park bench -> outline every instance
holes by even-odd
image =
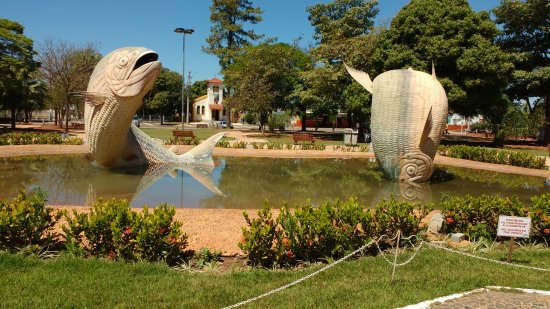
[[[173,130],[172,132],[174,137],[189,137],[193,139],[195,138],[193,131]]]
[[[208,124],[206,123],[199,123],[195,125],[197,126],[195,127],[200,128],[208,128]]]
[[[0,131],[4,133],[8,131],[8,129],[10,126],[8,125],[0,124],[0,129],[1,129]]]
[[[303,141],[308,141],[314,143],[315,139],[313,135],[311,134],[298,133],[294,133],[293,135],[293,139],[295,144],[298,142]]]
[[[72,124],[71,122],[71,126],[73,130],[84,130],[84,123],[77,123],[73,122]]]

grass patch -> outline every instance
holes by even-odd
[[[292,137],[292,134],[269,134],[267,132],[265,138],[260,135],[254,135],[254,137],[263,138],[264,138],[269,142],[275,142],[287,144],[291,143],[295,143]],[[338,140],[321,139],[320,138],[314,135],[315,139],[315,143],[318,143],[328,145],[342,145],[344,144],[342,139]],[[357,144],[360,145],[366,145],[369,143],[362,143],[358,142]],[[311,132],[297,132],[300,133],[306,133],[311,134]]]
[[[151,137],[160,139],[165,140],[170,140],[173,136],[172,132],[174,128],[142,128],[141,130]],[[205,140],[213,135],[217,133],[226,131],[227,130],[209,128],[205,129],[201,128],[199,129],[185,129],[192,131],[198,140]],[[234,138],[225,137],[221,140],[234,140]]]
[[[9,308],[47,307],[161,307],[210,308],[227,306],[274,289],[308,274],[321,267],[317,265],[304,269],[288,271],[267,271],[263,270],[235,271],[227,274],[176,272],[161,264],[147,263],[128,264],[103,260],[64,257],[53,260],[47,260],[0,253],[0,277],[2,306]],[[315,277],[284,291],[252,303],[246,308],[328,308],[339,307],[362,308],[393,308],[488,285],[495,285],[550,290],[550,282],[546,273],[498,265],[444,252],[436,249],[423,249],[413,262],[397,270],[395,283],[390,285],[391,267],[380,257],[366,257],[353,261],[343,263]],[[548,249],[540,250],[518,248],[514,253],[514,263],[548,268],[550,257]],[[484,257],[505,259],[506,250],[492,250]],[[410,252],[400,258],[405,259]]]
[[[504,147],[504,149],[514,151],[520,151],[529,153],[535,156],[548,156],[549,154],[549,152],[548,151],[543,149],[525,148],[506,147]]]

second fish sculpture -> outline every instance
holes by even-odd
[[[448,106],[447,96],[443,88],[436,78],[434,68],[431,75],[426,73],[410,69],[406,70],[393,70],[382,73],[372,81],[367,73],[345,66],[351,76],[372,94],[371,123],[371,134],[373,151],[386,176],[391,179],[397,179],[408,182],[419,183],[428,181],[433,172],[434,165],[433,161],[447,122]]]

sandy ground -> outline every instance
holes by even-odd
[[[228,209],[176,209],[176,219],[182,222],[184,231],[189,235],[189,248],[196,250],[205,247],[222,252],[226,256],[231,256],[243,254],[237,245],[241,237],[241,228],[246,225],[242,214],[244,210]],[[371,158],[375,156],[371,153],[335,151],[330,147],[323,151],[274,150],[215,148],[214,156],[276,157],[281,158]],[[0,146],[0,157],[7,157],[46,154],[54,154],[87,153],[87,146],[83,145],[78,146],[66,145],[24,145],[20,146]],[[509,173],[542,177],[550,177],[550,170],[538,170],[479,162],[436,156],[435,163],[440,164]],[[53,206],[60,209],[77,209],[82,212],[90,209],[83,206]],[[180,146],[182,151],[186,151],[193,146]],[[248,210],[248,214],[255,215],[258,210]]]

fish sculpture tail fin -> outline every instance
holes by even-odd
[[[177,155],[171,150],[167,149],[162,145],[156,142],[133,124],[131,124],[129,134],[130,147],[135,151],[137,155],[149,164],[192,164],[213,165],[212,155],[213,150],[217,143],[225,134],[225,132],[217,133],[206,140],[189,151],[181,155]]]
[[[190,162],[197,163],[208,163],[212,161],[212,155],[214,148],[218,142],[225,135],[225,131],[214,135],[209,138],[189,151],[179,157],[186,163]]]
[[[373,86],[373,83],[369,76],[366,72],[360,71],[350,67],[344,63],[344,65],[349,74],[360,84],[368,91],[372,94],[374,90]]]

